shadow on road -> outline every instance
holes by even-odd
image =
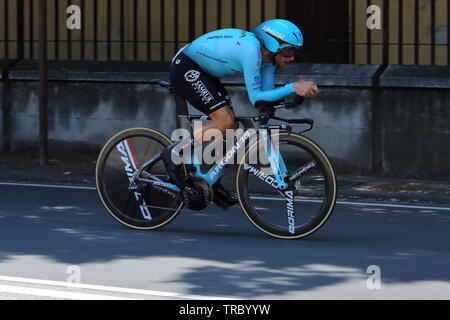
[[[157,258],[171,257],[186,263],[177,279],[169,280],[173,283],[187,284],[192,294],[212,294],[249,298],[265,295],[280,295],[290,291],[310,290],[357,279],[364,288],[368,275],[366,271],[369,265],[377,265],[381,267],[384,283],[410,283],[420,281],[450,281],[450,214],[427,210],[415,210],[363,207],[339,206],[325,227],[305,240],[289,241],[269,238],[250,225],[238,208],[223,213],[214,208],[204,213],[184,212],[169,225],[157,231],[147,232],[127,229],[114,221],[100,206],[93,192],[75,193],[73,197],[63,197],[62,191],[54,191],[54,201],[47,201],[36,194],[22,202],[12,194],[8,202],[20,204],[16,207],[12,205],[0,210],[0,265],[17,255],[38,255],[69,265],[105,262],[127,258],[149,259],[148,272],[157,272],[166,266],[158,264]],[[88,203],[89,205],[72,205],[76,202]],[[84,201],[75,201],[78,196]]]

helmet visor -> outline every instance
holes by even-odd
[[[279,50],[278,53],[279,54],[284,57],[287,58],[291,58],[298,54],[300,51],[300,47],[284,47]]]

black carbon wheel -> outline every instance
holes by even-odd
[[[118,221],[124,225],[133,229],[150,230],[160,228],[173,220],[180,211],[183,205],[180,194],[161,187],[145,184],[139,190],[129,190],[130,178],[141,165],[159,153],[171,143],[170,139],[158,131],[145,128],[134,128],[120,132],[108,141],[100,153],[97,161],[96,174],[97,191],[106,210]],[[160,159],[144,171],[156,176],[163,181],[167,182],[164,165]]]
[[[295,172],[299,173],[298,179],[290,182],[287,190],[276,190],[277,183],[266,155],[265,162],[261,155],[262,143],[255,143],[248,148],[238,167],[236,179],[237,190],[240,204],[243,211],[249,220],[261,231],[273,237],[285,239],[299,239],[310,235],[322,227],[328,219],[333,211],[336,202],[337,188],[335,175],[331,164],[326,155],[314,142],[303,136],[296,134],[281,133],[272,136],[272,140],[278,140],[279,151],[286,165],[289,174]],[[251,159],[258,159],[256,163]]]

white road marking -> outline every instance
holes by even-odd
[[[403,205],[399,204],[377,203],[360,202],[342,201],[337,201],[336,204],[341,205],[367,206],[380,207],[400,208],[409,209],[433,210],[450,211],[450,207],[439,207],[425,206]],[[262,200],[268,200],[285,201],[285,198],[265,197],[252,196],[251,199]],[[295,199],[295,203],[296,202],[322,203],[324,201],[318,200]]]
[[[364,202],[338,201],[335,204],[342,205],[367,206],[380,207],[401,208],[408,209],[431,210],[446,211],[450,211],[450,207],[419,206],[411,205],[392,204],[386,203]],[[52,188],[67,189],[90,190],[96,190],[96,187],[82,186],[60,185],[37,184],[21,183],[10,183],[0,182],[0,186],[20,186],[31,187]],[[251,199],[262,200],[268,200],[285,201],[285,199],[272,197],[252,196]],[[295,202],[303,202],[320,203],[323,201],[317,200],[312,200],[296,199]]]
[[[148,296],[156,296],[160,297],[184,299],[203,300],[236,300],[232,298],[207,296],[199,295],[194,295],[160,291],[114,287],[98,285],[82,284],[65,282],[35,279],[3,276],[0,276],[0,281],[20,283],[41,285],[61,287],[70,288],[85,289],[89,290],[111,292],[117,293],[132,294]],[[2,288],[6,286],[0,286],[0,291],[2,291]]]
[[[450,207],[442,207],[422,206],[406,205],[402,205],[398,204],[398,205],[394,204],[374,203],[367,203],[353,202],[337,201],[336,203],[340,205],[344,205],[365,206],[383,207],[398,208],[412,209],[427,210],[450,211]]]
[[[23,183],[16,183],[0,182],[0,186],[15,186],[34,187],[47,188],[66,189],[87,190],[96,190],[96,187],[82,186],[62,185],[55,185],[43,184]]]
[[[47,297],[59,299],[82,300],[134,300],[132,299],[101,295],[71,292],[54,290],[35,288],[11,286],[0,285],[0,292],[5,293],[25,295],[40,297]]]

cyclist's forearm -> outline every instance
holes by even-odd
[[[251,102],[253,105],[258,101],[277,101],[282,99],[294,93],[295,93],[294,89],[292,84],[287,84],[287,85],[280,87],[277,88],[272,90],[266,91],[249,92],[249,98]]]

